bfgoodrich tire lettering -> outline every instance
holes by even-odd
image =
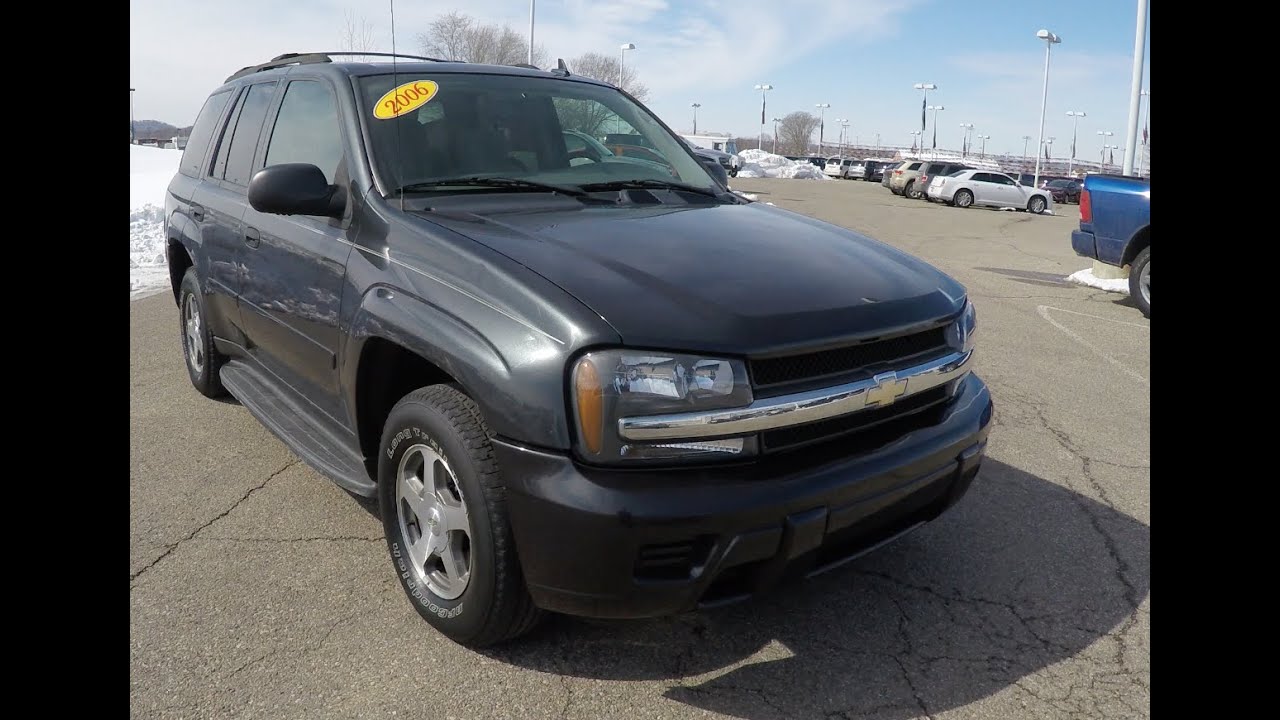
[[[398,402],[387,418],[380,445],[378,462],[379,506],[393,566],[412,605],[424,619],[456,642],[477,648],[521,636],[535,625],[540,615],[527,593],[506,513],[504,489],[489,439],[489,431],[475,403],[454,386],[436,385],[413,391]],[[398,491],[401,472],[415,467],[404,460],[414,452],[447,465],[441,498],[447,506],[463,500],[468,540],[465,556],[467,571],[465,582],[449,584],[448,573],[417,568],[410,547],[436,524],[426,521],[406,522],[406,505]],[[442,522],[456,542],[460,542],[459,522]],[[429,487],[432,469],[423,466],[423,487]]]

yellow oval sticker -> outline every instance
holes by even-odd
[[[426,80],[420,80],[401,85],[389,91],[380,98],[375,105],[374,116],[378,119],[392,119],[406,114],[420,107],[430,101],[438,93],[438,86],[434,81]]]

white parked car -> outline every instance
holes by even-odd
[[[1038,214],[1045,212],[1051,208],[1052,198],[1048,191],[1024,186],[1009,176],[1002,173],[977,169],[969,169],[955,172],[949,175],[932,177],[926,192],[929,198],[964,208],[976,205],[1021,209]]]
[[[848,161],[837,156],[828,158],[823,170],[826,175],[838,178],[844,177]]]

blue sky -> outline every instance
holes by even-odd
[[[1079,123],[1078,157],[1096,158],[1102,143],[1098,129],[1115,132],[1106,142],[1124,146],[1137,0],[981,0],[969,3],[926,0],[537,0],[536,42],[552,56],[569,58],[586,51],[616,53],[621,42],[635,43],[626,60],[651,90],[648,105],[677,131],[691,130],[691,102],[699,102],[698,129],[753,136],[759,131],[760,95],[752,86],[769,82],[768,118],[828,102],[826,138],[834,140],[838,132],[834,118],[849,118],[851,135],[868,144],[878,132],[883,144],[908,145],[920,121],[921,94],[912,84],[935,82],[929,102],[947,108],[938,115],[938,146],[959,148],[962,123],[973,123],[977,134],[990,135],[987,152],[1022,154],[1024,135],[1037,136],[1045,44],[1034,37],[1042,26],[1063,37],[1052,56],[1045,135],[1055,137],[1054,157],[1069,155],[1072,109],[1088,113]],[[131,79],[137,117],[189,125],[207,93],[234,70],[284,52],[337,48],[345,12],[368,20],[380,49],[391,49],[387,0],[312,0],[224,0],[215,14],[203,0],[130,0]],[[419,52],[415,37],[434,16],[454,9],[527,32],[529,0],[397,1],[397,50]],[[201,33],[173,32],[174,26],[198,17]],[[1149,38],[1142,86],[1149,88]]]

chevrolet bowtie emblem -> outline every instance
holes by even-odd
[[[907,380],[897,378],[896,372],[886,372],[873,377],[874,386],[867,391],[865,402],[868,407],[881,407],[888,406],[905,393],[907,386]]]

